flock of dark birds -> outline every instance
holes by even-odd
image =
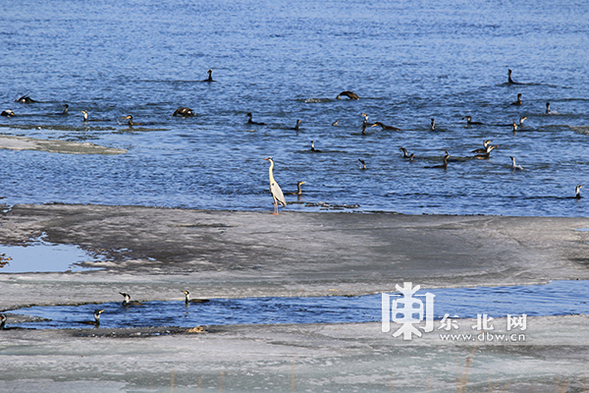
[[[74,322],[78,324],[89,325],[93,326],[97,328],[100,327],[100,322],[101,314],[107,310],[103,309],[96,309],[93,314],[93,320],[76,321]],[[141,306],[145,305],[141,302],[131,300],[131,297],[128,293],[120,292],[119,293],[123,298],[122,306],[124,307]],[[191,304],[202,303],[209,302],[209,299],[192,299],[189,291],[182,291],[185,296],[184,302],[187,307]],[[10,327],[6,326],[7,318],[6,314],[0,314],[0,330],[7,330],[22,329],[19,327]]]
[[[189,117],[197,115],[192,109],[186,107],[182,107],[173,112],[173,116]],[[39,102],[31,98],[28,94],[15,99],[15,102],[25,104],[30,104]],[[83,122],[102,122],[109,121],[109,119],[91,119],[88,112],[82,109],[83,118]],[[126,121],[129,127],[137,126],[142,124],[133,121],[133,115],[128,115],[121,118]],[[18,115],[12,110],[9,109],[1,111],[0,115],[6,117],[14,117]],[[212,68],[207,71],[208,77],[200,82],[216,82],[212,77],[212,73],[213,69]],[[69,104],[63,104],[63,111],[58,115],[69,115]],[[251,122],[251,115],[250,120]]]
[[[278,215],[278,204],[284,207],[288,204],[280,187],[276,182],[273,176],[274,162],[271,157],[263,159],[270,162],[269,175],[270,186],[269,189],[273,199],[274,205],[274,210],[272,214]],[[472,153],[477,153],[471,158],[483,160],[490,158],[491,151],[497,148],[497,145],[491,145],[492,140],[485,140],[482,148],[472,150]],[[379,126],[382,130],[389,131],[401,131],[401,129],[393,126],[383,124],[382,122],[368,123],[368,114],[362,112],[363,119],[362,134],[366,136],[366,131],[368,127],[375,127]],[[446,149],[441,165],[425,166],[425,168],[432,168],[447,169],[450,155]],[[360,100],[359,96],[353,92],[349,91],[344,91],[335,98],[340,99],[344,97],[354,100]],[[526,116],[521,116],[517,124],[515,120],[509,125],[515,134],[527,118]],[[403,157],[413,162],[416,157],[414,153],[409,153],[405,147],[399,147],[399,151],[403,153]],[[468,126],[484,125],[482,122],[473,121],[471,116],[467,115],[461,119],[466,121]],[[515,171],[524,169],[521,165],[517,165],[515,157],[510,156],[512,163],[511,169]],[[512,70],[508,68],[508,84],[513,85],[519,85],[523,84],[513,80],[512,75]],[[522,93],[518,93],[516,101],[510,104],[514,106],[523,106]],[[583,185],[577,185],[575,189],[575,196],[570,198],[578,199],[582,198],[580,191]],[[547,102],[545,114],[559,114],[551,110],[549,101]],[[360,169],[365,170],[367,169],[366,161],[362,159],[358,159],[360,165]],[[430,124],[430,129],[435,132],[436,126],[435,119],[432,118]],[[311,141],[311,151],[316,152],[321,152],[315,148],[314,141]],[[250,124],[265,124],[263,123],[256,123],[251,121],[251,113],[248,113]],[[302,194],[299,181],[298,190],[298,195]],[[298,130],[300,120],[297,119],[296,130]],[[332,125],[337,126],[339,121],[335,121]]]
[[[269,175],[270,185],[269,189],[273,199],[274,207],[273,214],[278,215],[278,204],[284,207],[287,205],[283,192],[273,176],[274,162],[271,157],[263,159],[270,162]],[[492,145],[490,140],[484,140],[483,148],[472,150],[475,154],[472,158],[481,160],[490,158],[491,151],[496,149],[498,145]],[[386,131],[401,131],[401,129],[381,122],[369,123],[367,114],[362,113],[363,118],[362,132],[365,136],[368,127],[379,127]],[[180,107],[174,111],[173,116],[189,117],[197,115],[193,109],[186,107]],[[447,169],[450,158],[450,153],[446,150],[440,165],[426,166],[426,168],[432,168]],[[343,91],[335,97],[339,100],[345,97],[351,100],[359,100],[360,98],[357,94],[351,91]],[[514,134],[522,126],[527,117],[521,116],[518,124],[515,120],[507,126],[512,127]],[[403,153],[403,157],[412,162],[416,158],[415,154],[408,152],[403,146],[398,149]],[[27,104],[38,102],[25,94],[14,101]],[[252,113],[246,113],[248,125],[266,125],[266,123],[254,121]],[[129,127],[143,125],[134,121],[132,115],[128,115],[121,118],[127,121]],[[469,127],[484,124],[473,120],[471,116],[463,117]],[[520,85],[525,84],[514,81],[512,77],[512,70],[508,68],[508,85]],[[99,121],[108,121],[100,119],[90,119],[87,111],[81,111],[84,122]],[[523,105],[522,93],[517,93],[517,99],[510,105],[519,106]],[[513,170],[524,170],[521,165],[516,164],[516,159],[510,156]],[[212,76],[213,68],[207,71],[208,77],[200,82],[215,82]],[[11,110],[3,110],[0,115],[7,117],[18,116]],[[302,195],[301,185],[306,182],[299,182],[297,186],[297,192],[288,194]],[[581,185],[577,185],[574,198],[578,199],[582,197],[580,193]],[[546,114],[558,114],[551,110],[549,101],[546,105]],[[365,160],[359,159],[361,169],[368,169]],[[69,105],[64,103],[62,115],[68,114]],[[433,132],[436,128],[435,119],[431,118],[430,127]],[[297,120],[295,125],[292,129],[298,131],[302,120]],[[315,148],[314,141],[311,141],[311,152],[322,152]],[[338,126],[337,120],[331,125]]]
[[[273,176],[274,162],[271,156],[263,159],[270,163],[269,172],[270,192],[273,199],[274,209],[272,214],[277,215],[279,203],[283,207],[287,205],[283,192]],[[475,159],[488,159],[492,150],[496,149],[498,145],[492,145],[492,140],[484,140],[482,148],[472,150]],[[367,127],[379,127],[383,130],[392,131],[402,131],[397,127],[386,125],[381,122],[369,123],[367,114],[362,113],[364,120],[362,126],[362,134],[366,134]],[[106,310],[97,308],[93,315],[94,319],[86,321],[77,321],[77,323],[99,327],[101,315]],[[192,109],[185,107],[181,107],[174,111],[173,116],[189,117],[197,115]],[[141,306],[142,302],[132,301],[129,294],[120,292],[123,297],[122,305],[126,307],[135,306]],[[351,91],[344,91],[337,95],[336,100],[345,97],[351,100],[359,100],[360,98],[357,94]],[[450,155],[446,150],[441,164],[424,167],[429,168],[447,169]],[[185,304],[208,302],[208,299],[191,299],[189,291],[183,291],[185,298]],[[7,318],[6,314],[0,314],[0,330],[19,329],[18,327],[6,327]],[[415,154],[409,152],[403,147],[399,147],[399,151],[411,162],[416,158]],[[19,103],[29,104],[38,102],[26,95],[14,100]],[[511,125],[514,134],[528,117],[522,116],[517,124],[514,120]],[[466,121],[468,126],[481,125],[484,123],[473,121],[472,116],[466,116],[461,119]],[[253,121],[253,113],[247,113],[247,124],[254,125],[266,125],[265,123]],[[127,121],[128,126],[131,127],[142,124],[134,122],[132,114],[121,118]],[[301,186],[306,181],[298,181],[296,192],[286,193],[292,195],[303,195]],[[98,121],[108,121],[100,119],[90,119],[88,112],[83,110],[83,122]],[[510,105],[519,106],[523,104],[522,93],[517,93],[517,99]],[[513,170],[523,170],[522,166],[516,164],[516,159],[510,156]],[[18,116],[11,110],[5,110],[1,112],[1,116],[10,117]],[[515,85],[522,84],[512,80],[512,70],[508,69],[508,83]],[[582,185],[577,185],[575,189],[575,196],[570,198],[581,199],[580,192]],[[212,68],[208,72],[208,78],[201,82],[215,82],[212,76]],[[368,169],[365,160],[359,159],[360,169]],[[550,109],[550,103],[546,103],[546,114],[558,114]],[[69,104],[63,104],[64,110],[59,114],[68,115]],[[311,141],[311,152],[322,152],[315,147],[314,141]],[[436,127],[435,119],[431,119],[430,128],[433,132]],[[297,120],[293,129],[298,131],[301,120]],[[338,120],[331,124],[337,126]]]

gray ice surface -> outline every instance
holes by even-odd
[[[100,267],[100,271],[0,274],[1,311],[33,304],[53,305],[122,300],[118,291],[131,293],[136,300],[181,300],[183,288],[200,297],[356,295],[391,291],[406,280],[427,287],[529,284],[562,279],[589,279],[587,249],[589,219],[473,216],[412,216],[392,214],[288,213],[206,211],[115,206],[52,205],[18,205],[6,210],[0,221],[0,244],[23,246],[42,235],[47,243],[75,245],[98,258],[87,261],[88,267]],[[436,330],[408,342],[381,331],[380,324],[270,325],[208,326],[202,334],[174,328],[57,330],[7,330],[0,332],[0,391],[115,391],[138,392],[167,391],[303,392],[366,391],[370,392],[521,391],[589,391],[586,368],[589,358],[589,332],[586,315],[529,318],[524,342],[443,341]],[[461,320],[458,332],[471,333],[475,321]]]

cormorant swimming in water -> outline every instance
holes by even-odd
[[[105,121],[107,120],[97,119],[89,119],[89,116],[87,111],[83,110],[80,112],[83,113],[83,120],[84,122],[93,121]]]
[[[122,303],[123,306],[137,305],[141,305],[142,304],[141,302],[133,301],[130,300],[130,295],[126,293],[119,292],[124,298],[123,302]]]
[[[344,91],[337,95],[336,99],[340,100],[342,96],[344,96],[348,97],[353,100],[358,100],[360,99],[358,95],[355,93],[351,91]]]
[[[100,323],[100,319],[101,313],[105,311],[106,310],[95,310],[94,314],[94,321],[79,321],[78,323],[86,324],[90,325],[94,325],[95,327],[99,327]]]
[[[517,98],[517,100],[516,101],[511,103],[511,105],[520,106],[523,104],[522,99],[521,101],[522,93],[518,93]]]
[[[266,123],[260,122],[256,122],[252,121],[252,113],[247,113],[246,116],[248,117],[248,121],[247,124],[260,125],[266,125]]]
[[[384,124],[380,122],[377,122],[373,124],[372,127],[379,126],[381,126],[383,131],[384,130],[400,131],[402,130],[398,128],[393,126],[389,126]]]
[[[471,152],[475,153],[485,153],[489,152],[488,147],[492,140],[486,140],[483,142],[484,148],[482,148],[476,149]]]
[[[173,116],[177,116],[186,117],[195,116],[195,115],[192,109],[185,107],[181,107],[174,111]]]
[[[403,147],[399,147],[399,152],[400,150],[403,154],[403,158],[408,158],[409,160],[409,162],[413,162],[416,156],[414,155],[416,154],[409,154],[405,148]]]
[[[361,113],[361,114],[364,118],[362,128],[362,134],[365,135],[366,135],[366,129],[368,124],[367,121],[369,116],[365,113]]]
[[[37,101],[32,99],[27,95],[25,95],[20,97],[16,99],[15,98],[15,102],[21,103],[25,103],[28,104],[37,102]]]
[[[424,168],[440,168],[445,170],[447,169],[448,161],[450,155],[447,150],[446,152],[445,150],[445,154],[443,158],[443,164],[432,166],[427,166]]]
[[[339,120],[337,120],[335,121],[330,125],[334,126],[338,126]]]
[[[514,170],[522,170],[525,169],[521,166],[516,164],[516,161],[514,157],[510,156],[510,158],[512,161],[512,167],[510,167]]]
[[[430,128],[433,132],[435,129],[435,119],[433,118],[431,118]]]
[[[59,112],[58,115],[68,115],[68,113],[69,105],[67,104],[63,104],[64,109],[63,110],[60,114]]]
[[[296,124],[292,129],[296,131],[299,131],[299,126],[301,121],[299,118],[296,122]]]
[[[183,292],[185,296],[185,304],[196,303],[204,303],[209,302],[209,299],[191,299],[190,296],[190,292],[188,291],[183,291]]]
[[[315,148],[314,143],[314,141],[311,141],[311,148],[310,150],[314,152],[321,152],[321,150]]]
[[[200,81],[203,82],[215,82],[212,77],[212,73],[213,69],[212,68],[207,71],[208,77],[207,79]]]
[[[22,328],[16,327],[6,327],[5,325],[7,320],[7,316],[4,314],[0,314],[0,330],[17,330]]]
[[[16,114],[11,110],[5,110],[0,113],[1,116],[10,117],[16,116]]]
[[[584,186],[582,185],[577,185],[575,191],[576,194],[574,198],[577,199],[581,199],[582,197],[580,193],[580,189]]]
[[[512,123],[513,131],[514,135],[516,133],[519,126],[518,125],[514,120]]]
[[[482,125],[483,123],[475,121],[472,121],[472,117],[469,115],[466,116],[461,119],[466,120],[467,120],[467,125]]]
[[[365,161],[361,159],[358,159],[358,162],[359,160],[361,166],[360,169],[364,170],[368,169],[367,168]]]
[[[486,148],[486,152],[483,152],[485,153],[475,155],[474,158],[479,159],[489,159],[490,157],[490,153],[493,149],[497,148],[497,145],[488,145]]]
[[[285,193],[288,195],[302,195],[302,190],[301,185],[307,183],[304,181],[299,181],[297,184],[297,192],[293,192]]]
[[[143,125],[143,123],[137,123],[133,122],[133,116],[131,115],[126,116],[121,118],[124,119],[128,120],[128,123],[129,127],[132,127],[136,125]]]
[[[511,84],[523,84],[521,83],[515,82],[512,78],[512,70],[510,69],[508,69],[508,83]]]
[[[553,112],[550,108],[550,104],[548,101],[546,104],[546,112],[544,113],[549,114],[558,114],[558,112],[554,111]]]

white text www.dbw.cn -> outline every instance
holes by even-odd
[[[521,333],[516,334],[516,333],[511,334],[499,333],[482,332],[478,334],[440,334],[440,339],[446,341],[480,342],[525,342],[526,338],[525,334]]]

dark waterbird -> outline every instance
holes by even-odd
[[[516,101],[511,103],[511,105],[517,106],[521,106],[523,103],[521,97],[522,97],[522,93],[518,93],[517,98],[517,100]]]
[[[554,115],[558,114],[558,112],[551,110],[550,106],[550,102],[547,102],[546,105],[546,109],[545,113],[549,115]]]
[[[381,130],[400,131],[401,131],[401,129],[393,126],[383,124],[382,122],[375,122],[371,127],[379,126],[383,129]]]
[[[204,303],[209,302],[209,299],[191,299],[189,291],[183,291],[183,292],[185,296],[185,304],[198,303]]]
[[[128,126],[131,127],[135,126],[136,125],[143,125],[143,123],[136,123],[133,121],[133,117],[132,115],[128,115],[121,118],[128,121]]]
[[[311,141],[311,149],[309,149],[313,152],[321,152],[321,150],[315,148],[314,141]]]
[[[352,100],[359,100],[360,98],[357,94],[351,91],[344,91],[337,95],[336,99],[340,100],[342,96],[347,97]]]
[[[489,152],[488,146],[489,146],[492,141],[493,140],[484,140],[483,143],[483,148],[476,149],[471,151],[471,152],[476,153],[485,153]]]
[[[577,185],[575,189],[575,196],[570,198],[579,199],[583,198],[582,197],[580,191],[583,186],[584,185]]]
[[[0,330],[13,330],[22,329],[18,327],[7,327],[6,324],[7,320],[7,316],[4,314],[0,314]]]
[[[248,121],[247,124],[258,125],[266,125],[266,123],[260,122],[256,122],[252,120],[253,115],[251,114],[253,113],[249,112],[245,115],[248,117]]]
[[[443,163],[439,165],[429,166],[424,167],[427,168],[438,168],[446,170],[448,165],[448,160],[450,156],[451,155],[447,152],[449,151],[445,151],[445,154],[443,158]]]
[[[142,303],[137,301],[131,301],[130,299],[130,295],[126,293],[120,292],[119,292],[124,298],[123,302],[122,303],[123,306],[135,306],[142,305]]]
[[[512,79],[512,70],[510,69],[508,69],[508,84],[521,85],[522,83],[517,82]]]
[[[59,115],[68,115],[69,105],[67,104],[63,104],[63,108],[65,109],[61,110],[63,111],[57,114]]]
[[[521,166],[516,164],[516,159],[514,157],[510,156],[510,158],[512,161],[512,167],[511,165],[512,170],[522,170],[525,169]]]
[[[81,111],[81,112],[83,115],[83,122],[100,122],[107,121],[109,120],[101,119],[90,119],[89,116],[88,112],[84,110]]]
[[[192,109],[186,107],[183,107],[179,108],[174,111],[173,116],[189,117],[194,116],[195,116],[195,114]]]
[[[301,186],[307,182],[303,181],[299,181],[297,184],[297,191],[295,192],[289,192],[285,194],[290,195],[297,195],[299,196],[303,194]]]
[[[472,121],[472,117],[469,115],[466,116],[461,119],[463,120],[467,120],[467,125],[481,125],[484,123],[476,121]]]
[[[201,82],[215,82],[215,81],[212,77],[212,73],[213,69],[212,68],[207,71],[208,76],[207,79],[202,80]]]
[[[473,157],[473,158],[478,159],[488,159],[490,158],[490,154],[493,149],[497,148],[497,145],[487,145],[486,150],[484,153],[478,154]]]
[[[27,95],[25,95],[20,97],[16,99],[15,98],[15,102],[28,104],[37,102],[38,101],[34,100]]]
[[[94,321],[78,321],[77,323],[89,325],[92,325],[96,327],[99,327],[100,323],[100,319],[101,315],[105,310],[95,310],[93,315],[94,317]]]

